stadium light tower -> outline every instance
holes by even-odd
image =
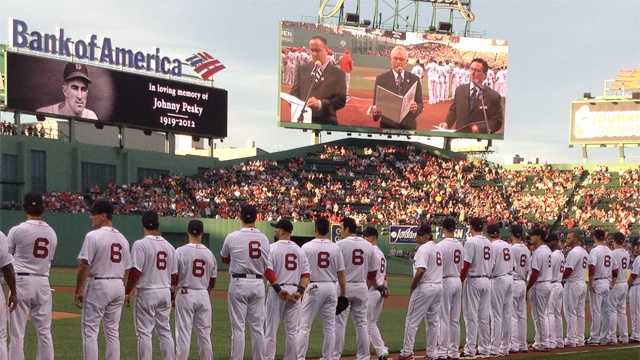
[[[320,0],[320,8],[318,14],[318,23],[343,25],[347,23],[345,14],[351,15],[355,14],[359,20],[359,26],[395,31],[409,31],[413,32],[432,31],[438,31],[453,32],[454,24],[464,22],[463,36],[471,36],[471,23],[476,19],[471,9],[471,0],[373,0],[363,4],[362,0]],[[438,26],[440,22],[452,25],[443,29]],[[431,16],[428,20],[425,15],[430,12]],[[347,25],[354,25],[350,20]],[[371,13],[371,18],[365,15]]]

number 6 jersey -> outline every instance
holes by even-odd
[[[124,278],[124,272],[131,267],[131,262],[129,244],[125,237],[115,228],[108,226],[104,226],[86,234],[82,247],[78,256],[78,260],[86,260],[90,267],[90,276],[101,278]]]
[[[217,278],[217,263],[211,251],[204,244],[198,244],[190,243],[180,247],[176,251],[176,256],[179,280],[178,285],[179,288],[185,288],[195,290],[204,290],[208,289],[210,278]]]
[[[136,286],[139,289],[155,289],[170,288],[171,284],[171,275],[177,273],[177,263],[175,257],[175,250],[173,246],[161,236],[153,235],[148,235],[141,239],[136,241],[132,247],[132,266],[141,272],[142,274]]]
[[[263,275],[267,269],[273,269],[269,259],[269,249],[270,245],[266,236],[258,229],[252,227],[250,228],[243,228],[227,235],[224,241],[220,254],[222,258],[230,258],[229,273],[234,274],[248,274]]]
[[[9,253],[13,255],[14,259],[14,268],[16,273],[27,273],[48,276],[51,263],[54,257],[57,244],[57,237],[55,231],[45,222],[41,220],[28,220],[10,229],[8,236],[8,241]]]

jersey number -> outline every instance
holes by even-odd
[[[461,251],[457,249],[453,251],[453,260],[455,264],[459,264],[461,261]]]
[[[483,255],[485,260],[490,260],[491,258],[491,251],[490,247],[486,246],[483,249]]]
[[[551,255],[549,255],[548,260],[548,267],[551,268],[552,266],[552,259]]]
[[[625,257],[624,256],[621,260],[621,266],[623,270],[626,270],[627,269],[628,261],[627,263],[627,258]]]
[[[363,258],[364,251],[361,249],[354,249],[352,252],[352,264],[355,265],[362,265],[364,262],[364,256]]]
[[[522,254],[520,258],[520,267],[525,267],[527,264],[527,256],[526,254]]]
[[[443,262],[441,253],[440,252],[436,252],[436,262],[437,266],[442,266]]]
[[[259,241],[251,241],[248,243],[249,251],[249,257],[252,259],[259,259],[261,256],[261,245]]]
[[[511,260],[510,249],[508,248],[503,248],[503,256],[505,261],[509,261]]]
[[[163,251],[159,251],[156,255],[156,268],[159,270],[165,270],[167,267],[167,253]]]
[[[386,266],[386,262],[385,258],[381,258],[381,262],[380,271],[381,275],[383,273],[385,273]]]
[[[609,255],[605,255],[604,260],[604,267],[610,267],[611,265],[611,257]]]
[[[285,257],[285,269],[291,271],[295,271],[297,268],[297,256],[294,254],[286,254]]]
[[[317,264],[318,268],[328,268],[330,264],[329,257],[330,259],[330,254],[327,252],[319,252],[317,256]]]
[[[49,241],[48,239],[44,238],[37,238],[34,243],[33,254],[35,258],[43,259],[48,257],[49,253],[48,249]]]
[[[204,261],[200,259],[194,259],[192,265],[192,275],[195,277],[203,277],[205,273],[205,261]]]
[[[587,257],[583,257],[582,265],[585,270],[587,267]]]
[[[112,243],[110,249],[110,259],[112,263],[120,263],[122,260],[122,255],[121,251],[122,249],[122,245],[118,243]]]

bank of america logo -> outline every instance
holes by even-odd
[[[207,52],[198,52],[185,60],[193,67],[195,72],[204,80],[208,80],[214,75],[220,71],[226,68],[218,59],[216,59]]]

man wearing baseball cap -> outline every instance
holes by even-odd
[[[90,82],[87,65],[76,63],[67,63],[64,69],[63,76],[62,92],[64,96],[64,101],[37,109],[36,112],[73,117],[78,117],[91,120],[99,120],[95,112],[86,108],[88,95],[88,90]]]

